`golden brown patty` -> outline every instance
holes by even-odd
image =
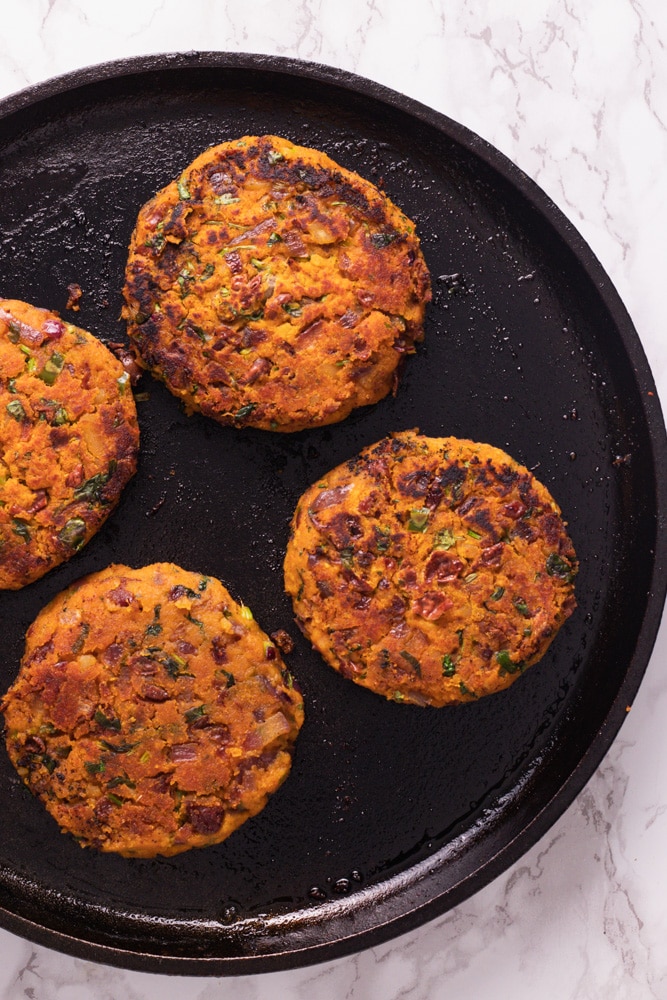
[[[172,564],[156,564],[135,570],[117,565],[89,576],[54,598],[30,627],[19,675],[0,705],[6,719],[8,755],[30,789],[39,796],[64,831],[71,832],[82,845],[135,857],[176,854],[188,849],[218,843],[262,808],[290,771],[291,748],[303,720],[303,704],[275,646],[255,623],[249,609],[237,604],[218,580],[186,571]]]
[[[124,316],[140,362],[182,399],[189,411],[197,410],[225,424],[250,425],[268,430],[293,431],[340,421],[356,406],[377,402],[393,387],[400,360],[421,337],[425,304],[431,298],[429,278],[412,222],[369,182],[341,167],[320,151],[297,146],[276,136],[247,137],[208,149],[141,209],[131,242],[126,275]]]
[[[496,447],[453,438],[429,438],[410,431],[389,436],[334,470],[307,490],[296,508],[285,563],[285,579],[301,628],[326,661],[343,675],[395,701],[438,706],[472,699],[507,688],[525,669],[540,658],[575,605],[573,581],[578,565],[557,504],[530,472]]]
[[[120,363],[98,339],[49,312],[18,301],[0,299],[0,589],[20,589],[70,557],[88,541],[108,517],[136,466],[139,437],[136,410],[128,376]]]

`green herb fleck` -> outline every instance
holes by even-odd
[[[162,627],[159,623],[161,608],[161,604],[156,604],[154,607],[152,623],[147,626],[145,633],[148,636],[158,636],[162,631]]]
[[[442,661],[442,672],[443,676],[449,677],[453,676],[456,671],[456,666],[450,654],[444,654]]]
[[[117,718],[108,717],[101,709],[97,709],[94,714],[94,718],[98,725],[99,725],[103,728],[119,732],[121,728],[121,721]]]
[[[500,600],[504,594],[505,588],[499,585],[493,592],[490,596],[490,599],[496,601]]]
[[[56,769],[58,763],[56,759],[45,753],[42,755],[41,760],[43,765],[50,775]]]
[[[184,714],[185,719],[188,724],[192,723],[207,714],[206,712],[205,705],[196,706],[186,711]]]
[[[370,235],[370,240],[373,246],[378,249],[383,248],[391,244],[398,238],[399,234],[395,232],[378,232]]]
[[[86,524],[81,518],[74,518],[67,521],[64,526],[58,534],[59,540],[64,544],[76,550],[84,543],[86,534]]]
[[[462,679],[459,684],[459,687],[461,694],[466,695],[473,696],[471,697],[477,698],[478,696],[472,689],[468,688],[464,681]]]
[[[12,529],[13,533],[22,538],[23,538],[26,544],[31,541],[31,536],[28,524],[25,520],[18,518],[12,518]]]
[[[90,761],[85,762],[85,767],[89,774],[93,775],[96,774],[100,774],[104,772],[106,766],[104,760],[99,760],[98,762],[94,762]]]
[[[234,415],[234,420],[242,420],[249,416],[253,412],[257,405],[256,403],[250,403],[241,407]]]
[[[287,688],[291,690],[294,688],[294,680],[293,676],[287,668],[281,669],[281,675],[284,682]]]
[[[531,613],[524,599],[518,596],[513,602],[516,609],[522,616],[527,617],[531,617]]]
[[[156,232],[145,240],[145,246],[159,254],[164,248],[166,241],[165,236],[160,232]]]
[[[130,779],[127,775],[120,775],[110,779],[107,783],[107,788],[109,789],[124,785],[132,789],[136,788],[136,783]]]
[[[91,477],[80,486],[74,490],[74,495],[75,499],[99,503],[103,503],[102,491],[115,470],[116,464],[112,459],[107,472],[99,473]]]
[[[69,417],[67,412],[65,408],[60,405],[56,410],[50,422],[51,426],[61,426],[69,421]]]
[[[548,574],[569,583],[573,581],[575,574],[572,565],[556,553],[551,553],[546,560],[546,570]]]
[[[347,569],[353,569],[354,549],[351,547],[345,547],[340,550],[339,554],[341,559],[342,565]]]
[[[175,654],[166,654],[159,660],[169,675],[174,679],[180,676],[192,676],[183,669],[187,666],[187,662]]]
[[[509,652],[506,650],[501,650],[497,652],[495,657],[501,669],[501,673],[514,673],[522,669],[522,663],[512,661]]]
[[[177,187],[179,198],[182,200],[191,200],[191,195],[186,182],[182,178],[177,181]]]

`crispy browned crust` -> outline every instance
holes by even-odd
[[[0,299],[0,589],[19,589],[69,558],[84,545],[102,525],[119,500],[121,492],[136,470],[139,434],[135,405],[128,378],[120,362],[91,334],[61,320],[54,314],[19,301]]]
[[[338,165],[322,152],[302,147],[275,136],[246,137],[208,149],[141,209],[131,241],[126,275],[124,315],[141,364],[151,370],[191,411],[198,410],[224,424],[290,432],[342,420],[356,406],[377,402],[394,386],[400,359],[423,337],[424,308],[431,295],[429,277],[413,224],[376,186]]]
[[[254,621],[249,609],[237,604],[218,580],[186,571],[171,564],[156,564],[135,570],[117,564],[80,581],[53,599],[29,628],[20,673],[0,704],[5,716],[9,757],[26,784],[44,803],[63,831],[72,833],[82,845],[133,857],[169,855],[222,841],[249,818],[259,812],[290,771],[292,746],[303,720],[303,703],[277,649]]]
[[[575,608],[574,588],[577,560],[558,507],[545,487],[526,469],[496,447],[453,438],[429,438],[409,430],[386,438],[337,468],[307,490],[295,511],[285,562],[285,581],[301,628],[330,666],[359,684],[396,701],[438,706],[467,701],[507,688],[526,668],[541,658],[560,627]]]

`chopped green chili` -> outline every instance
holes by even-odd
[[[13,400],[6,405],[6,410],[12,418],[18,422],[20,422],[26,419],[26,413],[22,403],[18,400]]]
[[[36,376],[51,387],[55,382],[64,367],[64,357],[57,352],[54,352],[49,360],[45,363],[44,367]]]
[[[452,547],[456,542],[456,536],[448,529],[444,529],[436,532],[434,539],[434,549],[444,549],[446,550]]]
[[[427,508],[418,508],[412,510],[410,516],[407,527],[409,531],[416,532],[424,532],[428,524],[430,514],[430,510]]]

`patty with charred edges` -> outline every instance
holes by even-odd
[[[396,387],[400,363],[423,336],[424,311],[431,296],[430,279],[413,222],[373,184],[334,162],[324,153],[275,136],[248,136],[207,149],[141,209],[131,240],[126,272],[124,314],[138,360],[184,402],[187,412],[198,411],[226,425],[290,432],[340,421],[355,407],[375,403]]]
[[[303,720],[303,701],[275,644],[261,630],[248,607],[236,603],[219,580],[164,562],[136,569],[116,564],[82,579],[53,599],[30,626],[19,674],[0,704],[5,719],[7,751],[20,776],[60,826],[83,846],[131,857],[170,855],[221,842],[262,809],[290,772],[293,746]]]
[[[119,502],[122,491],[136,470],[139,442],[137,415],[128,373],[107,347],[90,333],[64,321],[54,313],[17,300],[0,300],[0,589],[21,589],[78,552],[95,534]]]
[[[559,508],[549,491],[523,466],[497,447],[452,437],[434,438],[407,431],[390,435],[318,480],[304,493],[295,511],[285,561],[285,582],[301,629],[330,666],[355,682],[393,701],[438,707],[472,700],[503,690],[541,658],[575,607],[574,580],[579,566]]]

